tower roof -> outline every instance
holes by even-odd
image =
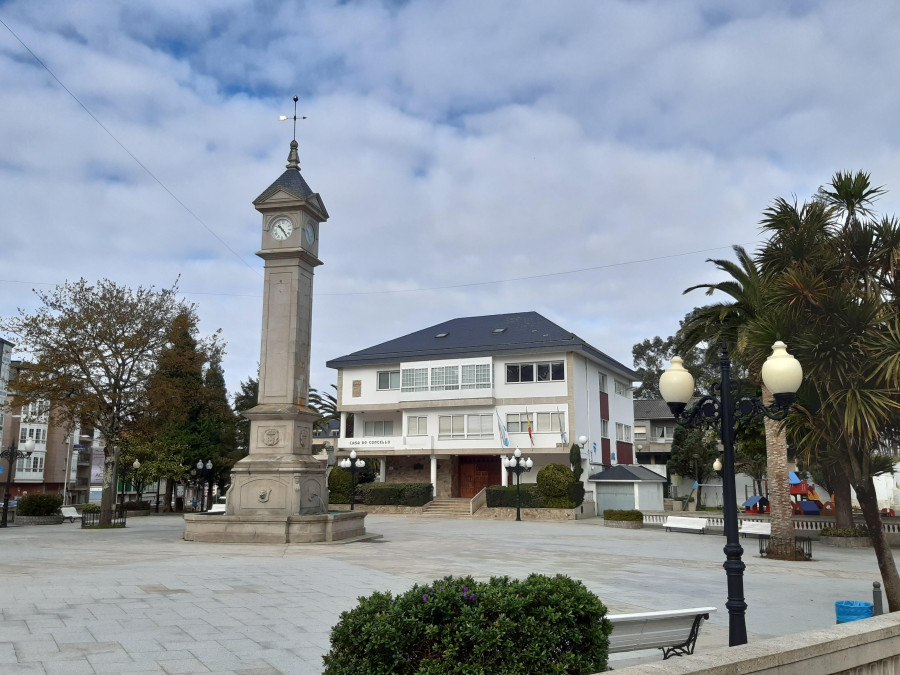
[[[299,199],[304,200],[311,196],[314,192],[308,185],[300,173],[299,161],[297,149],[298,147],[297,140],[292,140],[285,172],[254,200],[254,204],[262,202],[272,193],[280,189],[285,190]]]

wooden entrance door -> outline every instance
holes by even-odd
[[[459,457],[459,497],[464,498],[472,498],[486,487],[500,484],[500,461],[498,457],[490,457],[477,456],[473,457]]]

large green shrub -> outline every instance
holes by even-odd
[[[472,577],[446,577],[429,585],[417,585],[400,596],[378,592],[360,599],[358,607],[343,613],[331,633],[331,649],[323,658],[326,675],[491,675],[495,674],[514,675],[548,674],[585,675],[605,670],[608,652],[608,637],[612,628],[601,600],[580,582],[561,575],[552,577],[533,574],[524,580],[511,580],[507,577],[493,578],[488,582],[476,582]]]
[[[584,501],[586,491],[583,482],[577,481],[570,484],[569,489],[568,497],[575,507],[580,506]]]
[[[18,498],[17,515],[26,516],[50,516],[58,514],[63,501],[60,496],[51,494],[33,494]]]
[[[568,497],[569,485],[575,481],[573,470],[567,466],[560,464],[548,464],[538,471],[536,483],[538,490],[544,499],[553,498]]]
[[[432,483],[370,483],[359,487],[357,493],[361,498],[364,504],[371,505],[385,505],[422,506],[432,500]]]
[[[868,529],[866,525],[859,525],[849,528],[836,528],[832,526],[822,528],[819,532],[819,536],[844,537],[868,537],[869,535]]]
[[[489,507],[516,507],[516,487],[489,486],[486,491],[486,505]],[[542,502],[541,497],[537,490],[537,486],[533,484],[523,484],[520,486],[521,508],[538,508],[542,506]]]
[[[81,514],[88,513],[98,513],[101,511],[101,507],[96,504],[89,503],[84,505],[81,509]]]
[[[123,504],[124,508],[129,511],[138,511],[151,510],[151,505],[149,501],[128,501]]]
[[[604,520],[617,521],[624,521],[643,522],[644,517],[642,512],[638,510],[621,510],[607,509],[602,513]]]
[[[331,471],[328,478],[328,487],[330,491],[345,494],[349,494],[351,486],[351,473],[347,471],[339,466],[334,466]]]

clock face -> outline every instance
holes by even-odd
[[[272,222],[270,228],[270,232],[273,238],[279,241],[283,241],[289,237],[293,231],[293,223],[287,218],[281,217]]]
[[[307,243],[311,245],[315,242],[316,235],[314,225],[309,221],[305,226],[304,233]]]

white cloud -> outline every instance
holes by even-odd
[[[887,3],[855,8],[836,1],[812,4],[619,2],[252,2],[248,1],[123,3],[16,1],[4,3],[0,15],[121,142],[239,256],[235,256],[172,198],[0,27],[0,196],[4,237],[0,252],[0,316],[33,304],[31,285],[105,276],[133,286],[179,284],[199,308],[204,333],[221,328],[229,346],[225,366],[229,389],[254,372],[259,356],[261,301],[260,220],[250,202],[283,171],[291,128],[276,117],[292,112],[291,95],[301,95],[298,133],[304,177],[326,202],[332,219],[323,226],[315,304],[312,384],[323,389],[335,378],[324,361],[453,317],[535,309],[628,364],[633,343],[673,332],[685,312],[708,298],[680,290],[718,277],[706,257],[729,257],[731,244],[757,242],[760,211],[776,196],[808,196],[837,169],[864,168],[894,191],[881,204],[885,212],[900,212],[900,139],[892,118],[898,103],[893,33],[898,10]],[[461,285],[603,266],[594,270],[493,284]],[[690,255],[620,265],[680,253]]]

